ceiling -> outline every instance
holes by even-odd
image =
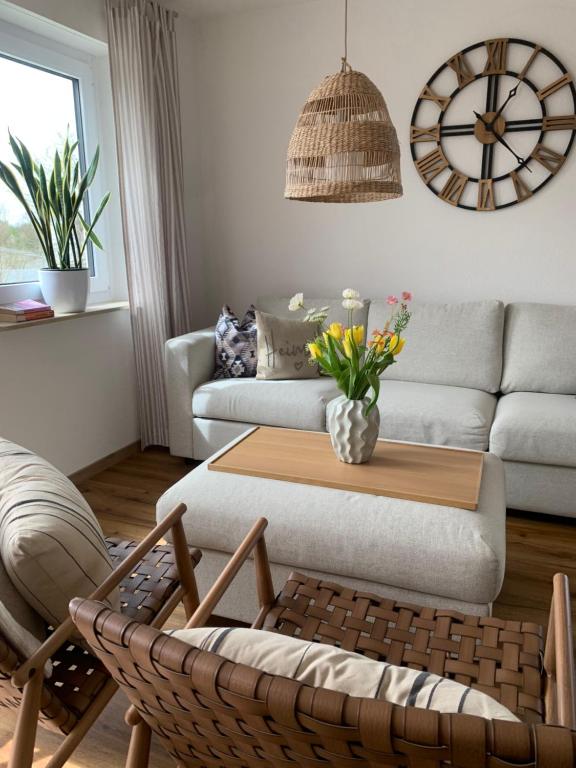
[[[306,2],[310,2],[313,0],[171,0],[168,5],[172,8],[195,19],[224,13],[245,11],[253,9],[275,6],[290,5],[294,5]]]

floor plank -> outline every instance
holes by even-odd
[[[505,619],[546,622],[550,603],[552,575],[559,570],[568,573],[574,594],[576,590],[576,520],[514,513],[509,513],[507,524],[507,566],[503,589],[494,607],[494,615]],[[133,456],[82,483],[80,487],[97,515],[106,534],[141,540],[154,524],[156,499],[170,486],[191,470],[183,461],[170,456],[166,450],[150,449]],[[130,731],[122,719],[127,703],[119,693],[96,724],[74,756],[67,764],[67,768],[123,768]],[[44,768],[58,741],[58,737],[40,729],[34,768]],[[6,764],[15,721],[13,713],[6,714],[4,709],[0,723],[0,766]],[[174,764],[158,745],[154,745],[152,764],[155,768],[173,768]],[[180,608],[168,626],[182,626],[184,617]],[[573,597],[573,611],[576,611],[576,599]]]

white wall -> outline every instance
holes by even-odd
[[[0,436],[21,444],[45,457],[68,475],[123,447],[138,439],[133,356],[128,310],[118,310],[110,313],[0,333]]]
[[[424,300],[493,298],[576,303],[574,196],[576,148],[556,179],[529,201],[509,209],[486,214],[455,209],[433,196],[418,178],[410,156],[408,138],[411,113],[420,90],[433,71],[452,54],[471,43],[497,36],[516,36],[541,43],[555,53],[569,69],[576,73],[573,33],[576,26],[576,6],[572,0],[485,0],[482,4],[455,0],[385,2],[381,0],[351,0],[349,58],[355,69],[365,72],[383,91],[401,142],[404,197],[396,201],[357,205],[331,205],[294,202],[283,200],[285,153],[290,134],[304,99],[325,75],[338,70],[342,48],[342,0],[315,1],[217,17],[202,22],[200,59],[203,178],[206,257],[211,269],[211,313],[225,300],[241,312],[259,293],[305,291],[315,294],[333,294],[346,285],[358,286],[367,296],[380,296],[407,288]]]

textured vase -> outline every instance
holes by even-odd
[[[371,457],[375,447],[379,432],[380,418],[378,407],[374,407],[366,416],[366,409],[370,401],[368,397],[361,400],[352,400],[343,395],[329,403],[327,410],[327,422],[333,448],[336,455],[341,462],[358,464],[367,462]]]

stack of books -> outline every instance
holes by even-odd
[[[0,305],[0,323],[16,323],[53,317],[55,313],[49,305],[33,300],[22,300],[10,304]]]

